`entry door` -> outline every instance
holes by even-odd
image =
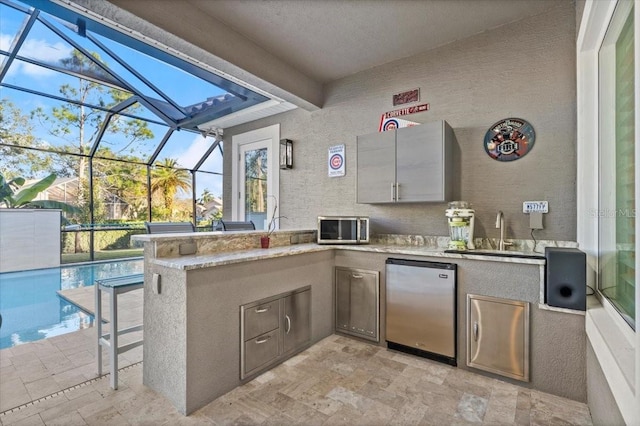
[[[253,221],[257,229],[265,229],[274,214],[276,203],[279,199],[279,173],[277,152],[279,147],[279,124],[232,136],[232,184],[231,205],[232,220],[243,221]],[[276,219],[275,228],[279,225]]]

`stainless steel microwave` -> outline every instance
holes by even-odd
[[[318,225],[317,240],[318,244],[364,244],[369,243],[369,218],[364,216],[320,216],[318,219]]]

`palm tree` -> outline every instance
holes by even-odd
[[[205,204],[209,202],[214,200],[215,197],[214,196],[208,189],[204,189],[200,199],[199,202],[204,205]]]
[[[161,194],[170,219],[173,217],[173,205],[175,196],[178,190],[188,191],[191,187],[191,176],[187,170],[176,168],[179,167],[176,159],[166,158],[156,165],[151,174],[151,190],[153,194]]]

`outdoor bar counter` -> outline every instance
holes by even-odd
[[[447,262],[455,261],[463,272],[458,277],[458,306],[467,292],[475,291],[475,283],[489,283],[482,292],[495,292],[505,297],[536,302],[536,307],[562,315],[562,309],[552,309],[543,304],[544,258],[538,253],[533,253],[526,242],[516,242],[516,250],[508,256],[493,250],[493,240],[479,241],[483,254],[445,252],[448,237],[435,237],[387,235],[372,239],[372,245],[317,245],[315,230],[285,230],[272,233],[270,248],[260,248],[261,231],[216,232],[137,235],[131,238],[144,244],[144,326],[143,383],[168,398],[181,413],[187,415],[247,381],[240,378],[241,359],[240,306],[305,287],[311,288],[311,336],[309,346],[334,333],[334,266],[380,270],[380,344],[384,345],[385,298],[384,283],[384,261],[388,256]],[[580,399],[581,395],[567,395],[568,391],[552,388],[560,386],[570,389],[576,386],[571,381],[558,385],[553,369],[546,368],[550,377],[532,378],[532,386],[541,390]],[[584,318],[569,312],[570,327],[583,327]],[[464,351],[458,350],[459,366],[465,365]],[[464,322],[464,309],[458,309],[459,328]],[[532,363],[548,364],[550,360],[533,358]],[[555,322],[557,317],[538,321]],[[459,331],[459,347],[463,344]],[[568,350],[575,349],[565,342]],[[562,243],[542,242],[549,245]]]

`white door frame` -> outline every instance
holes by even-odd
[[[244,203],[240,203],[241,185],[241,181],[244,177],[240,175],[240,146],[267,140],[271,140],[268,147],[267,160],[268,167],[267,174],[267,186],[268,190],[267,207],[267,224],[271,221],[275,205],[275,201],[271,194],[279,201],[279,153],[280,125],[277,124],[267,127],[232,136],[232,220],[240,221],[244,220],[243,210]],[[276,222],[276,229],[280,228],[277,220]]]

